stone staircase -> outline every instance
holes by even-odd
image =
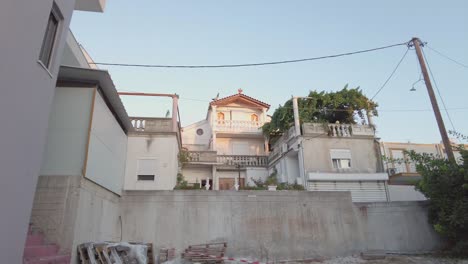
[[[46,243],[42,231],[37,230],[30,225],[25,246],[23,258],[23,264],[66,264],[70,263],[71,258],[70,254],[59,254],[59,245]]]

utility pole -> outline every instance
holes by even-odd
[[[443,121],[437,101],[432,86],[426,66],[426,64],[422,53],[421,46],[422,44],[419,38],[414,37],[411,41],[414,45],[415,49],[422,72],[423,76],[428,92],[432,106],[436,119],[438,126],[443,142],[448,158],[451,162],[455,162],[455,159],[451,144]]]

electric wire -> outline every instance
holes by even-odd
[[[403,55],[394,69],[386,80],[377,92],[371,98],[372,101],[384,88],[393,76],[399,67],[401,63],[402,63],[410,49],[408,47]]]
[[[260,66],[273,65],[302,62],[333,58],[352,55],[376,51],[404,45],[408,45],[408,42],[404,42],[402,43],[394,44],[380,47],[362,50],[331,55],[307,58],[288,60],[268,62],[255,63],[235,64],[213,65],[168,65],[146,64],[140,64],[118,63],[96,62],[91,62],[88,64],[101,65],[113,66],[132,67],[158,68],[224,68],[247,67]]]
[[[460,66],[465,67],[463,68],[468,68],[468,65],[466,65],[446,55],[439,51],[435,50],[435,49],[430,47],[430,46],[427,45],[425,46],[439,55],[455,63]]]
[[[429,63],[425,54],[424,49],[421,49],[425,62],[426,60],[427,67],[431,76],[431,78],[433,81],[439,96],[439,98],[440,98],[445,111],[449,121],[451,124],[453,131],[456,131],[454,124],[448,111],[444,100],[440,91],[438,87],[437,83],[435,79]]]

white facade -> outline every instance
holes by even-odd
[[[178,171],[178,162],[179,144],[176,135],[166,134],[153,135],[151,136],[133,133],[128,136],[128,146],[126,163],[125,184],[125,190],[172,190],[176,184],[176,179]],[[143,175],[154,176],[149,178],[139,177],[139,175]]]
[[[76,4],[84,11],[98,11],[87,8],[98,0],[57,0],[25,1],[7,0],[0,3],[0,33],[2,37],[2,43],[0,47],[0,80],[2,80],[2,95],[0,99],[0,124],[8,124],[9,129],[4,129],[0,138],[0,162],[2,183],[0,185],[0,211],[9,213],[1,215],[3,224],[0,228],[0,254],[4,262],[11,263],[20,263],[22,258],[24,244],[28,227],[34,193],[42,162],[42,156],[46,142],[49,113],[51,109],[57,76],[71,18]],[[57,30],[51,43],[50,63],[46,65],[39,61],[47,26],[53,8],[58,16]],[[106,1],[100,0],[101,8]]]
[[[238,93],[224,98],[213,100],[209,106],[206,119],[182,128],[182,137],[183,147],[188,151],[189,161],[184,164],[182,173],[189,184],[199,183],[204,187],[208,181],[211,189],[218,190],[233,189],[235,185],[245,186],[254,184],[252,179],[265,179],[267,175],[267,168],[268,142],[262,133],[261,128],[265,122],[269,121],[266,113],[270,106],[258,100],[244,95],[240,89]]]

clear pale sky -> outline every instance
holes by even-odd
[[[318,1],[242,0],[238,1],[218,0],[203,1],[107,0],[105,13],[74,12],[71,28],[79,42],[84,46],[96,62],[184,65],[249,63],[314,57],[371,48],[409,41],[414,35],[428,42],[429,46],[467,65],[468,61],[468,1],[402,1]],[[135,91],[179,94],[182,125],[187,125],[205,118],[209,100],[218,94],[222,97],[234,94],[239,87],[248,95],[271,104],[270,114],[293,95],[307,95],[309,90],[338,90],[348,83],[350,87],[360,86],[368,97],[372,97],[389,75],[407,48],[401,46],[381,51],[326,60],[271,66],[224,69],[166,69],[99,66],[103,69],[108,69],[119,91]],[[411,50],[393,78],[375,99],[379,104],[380,114],[375,119],[379,137],[386,141],[404,141],[434,143],[441,141],[433,113],[429,111],[403,111],[408,110],[431,110],[431,105],[423,82],[418,82],[415,92],[410,92],[413,83],[419,79],[420,73],[414,52]],[[451,117],[457,131],[468,135],[468,70],[425,48],[425,52],[447,107]],[[139,97],[124,97],[123,101],[130,116],[164,116],[171,107],[171,100]],[[453,129],[442,106],[439,99],[447,129]]]

